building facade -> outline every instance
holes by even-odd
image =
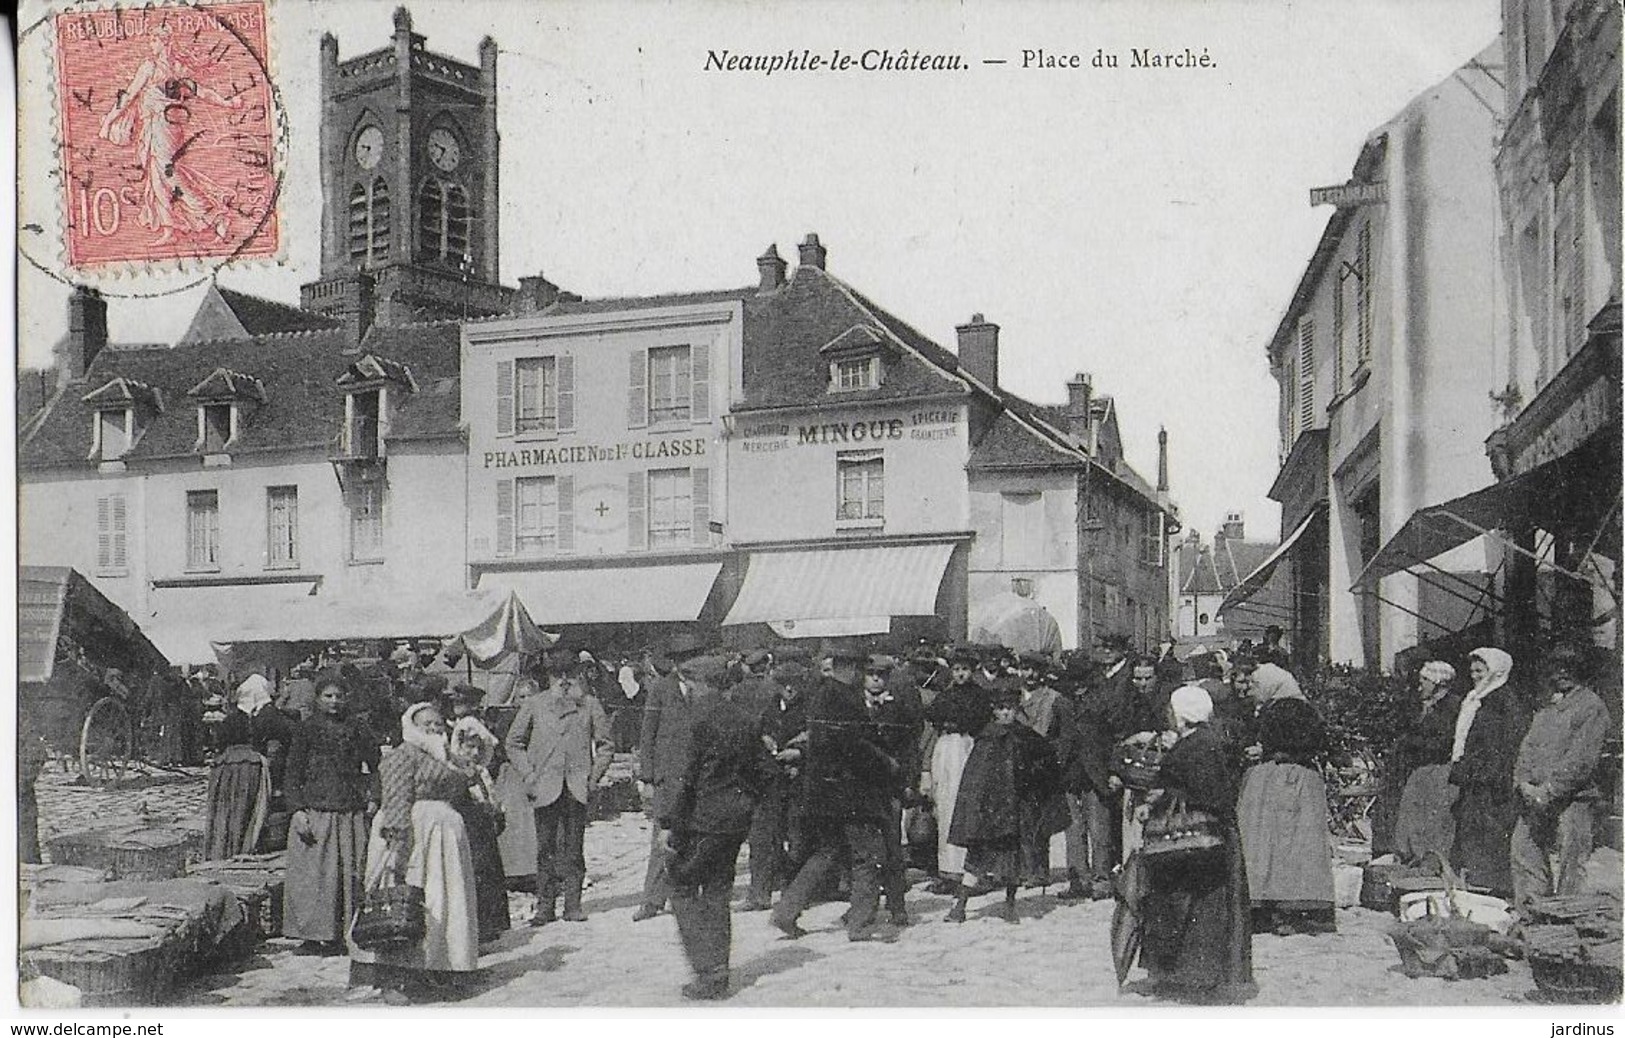
[[[1285,631],[1293,616],[1290,581],[1277,578],[1269,579],[1232,609],[1224,610],[1225,600],[1270,561],[1279,547],[1278,541],[1247,540],[1243,513],[1230,512],[1209,543],[1203,541],[1199,531],[1192,529],[1173,548],[1170,560],[1176,600],[1172,631],[1179,645],[1234,646],[1244,639],[1260,644],[1267,627],[1278,626]]]
[[[1446,576],[1438,582],[1420,581],[1403,566],[1375,578],[1368,569],[1380,550],[1422,507],[1482,488],[1494,478],[1475,446],[1494,424],[1489,368],[1506,335],[1505,323],[1485,303],[1505,293],[1498,257],[1492,148],[1502,107],[1501,45],[1497,41],[1369,136],[1353,169],[1352,183],[1377,186],[1382,195],[1342,206],[1331,218],[1268,347],[1271,371],[1280,388],[1279,424],[1282,464],[1270,496],[1282,504],[1282,551],[1277,558],[1293,604],[1288,636],[1301,667],[1327,661],[1388,669],[1398,651],[1481,624],[1492,614],[1491,577],[1499,562],[1495,547],[1480,540],[1428,562]]]
[[[1511,645],[1530,645],[1557,631],[1582,631],[1617,652],[1620,581],[1620,312],[1621,282],[1620,10],[1617,4],[1588,0],[1552,4],[1509,0],[1502,5],[1508,57],[1508,118],[1496,158],[1504,255],[1510,289],[1505,312],[1513,331],[1495,360],[1501,423],[1485,443],[1502,495],[1503,528],[1509,545],[1503,635]]]

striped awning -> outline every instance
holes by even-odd
[[[766,623],[782,625],[785,621],[846,620],[935,614],[938,591],[954,546],[946,543],[751,553],[743,585],[724,624]]]

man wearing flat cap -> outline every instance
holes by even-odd
[[[857,653],[835,648],[825,654],[830,673],[815,686],[807,710],[808,735],[803,772],[806,824],[812,852],[772,912],[773,925],[793,938],[803,933],[797,921],[846,851],[851,864],[851,907],[847,915],[848,937],[853,940],[869,939],[879,906],[881,875],[886,853],[882,828],[889,817],[889,807],[901,765],[878,744],[860,682],[860,658]]]
[[[775,760],[775,772],[762,797],[758,800],[749,836],[750,858],[750,890],[743,908],[747,911],[764,911],[772,908],[772,892],[788,883],[795,869],[789,864],[803,857],[800,768],[801,746],[807,741],[806,694],[817,679],[809,666],[810,660],[801,650],[786,650],[776,655],[771,680],[779,695],[761,716],[764,741]]]
[[[894,925],[908,925],[905,901],[907,864],[902,841],[902,802],[915,793],[920,767],[919,747],[924,718],[917,690],[910,685],[895,679],[894,661],[890,657],[874,654],[865,659],[863,682],[865,704],[869,719],[874,728],[874,740],[898,765],[897,773],[887,788],[887,815],[882,830],[885,852],[882,882],[888,916]]]

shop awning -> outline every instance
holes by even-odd
[[[953,544],[931,544],[752,552],[742,587],[724,625],[814,620],[857,619],[934,614],[939,586],[954,548]]]
[[[480,590],[517,591],[534,622],[543,627],[578,624],[694,621],[700,614],[723,564],[715,562],[519,572],[487,572],[481,576]]]
[[[1584,522],[1583,512],[1591,511],[1577,500],[1576,490],[1589,491],[1592,498],[1599,492],[1617,504],[1617,478],[1590,460],[1590,455],[1578,450],[1527,472],[1444,503],[1421,508],[1376,553],[1353,584],[1353,591],[1373,591],[1383,578],[1431,560],[1478,537],[1500,530],[1532,525]],[[1506,546],[1521,551],[1508,540]]]
[[[1249,599],[1268,584],[1277,567],[1289,554],[1314,523],[1322,517],[1322,509],[1316,507],[1307,515],[1286,539],[1228,593],[1216,612],[1221,616]]]

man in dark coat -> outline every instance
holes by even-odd
[[[728,992],[731,931],[729,903],[739,849],[751,827],[757,801],[772,777],[761,717],[734,699],[729,692],[701,707],[694,719],[679,790],[659,819],[661,844],[671,853],[667,871],[672,886],[671,901],[683,946],[695,979],[681,989],[685,998],[708,1000],[724,998]]]
[[[797,922],[845,851],[851,863],[851,907],[847,915],[848,936],[853,940],[868,940],[879,907],[881,870],[886,856],[882,828],[889,817],[891,797],[901,765],[878,745],[860,684],[858,655],[836,650],[826,655],[830,672],[813,690],[807,710],[808,733],[803,770],[804,810],[812,852],[772,913],[772,924],[793,938],[804,934]]]
[[[1058,895],[1062,900],[1103,899],[1112,896],[1111,873],[1118,860],[1117,845],[1120,829],[1117,806],[1120,791],[1110,771],[1118,731],[1132,722],[1132,671],[1127,662],[1128,639],[1119,635],[1107,635],[1092,652],[1099,672],[1076,702],[1074,757],[1065,779],[1073,821],[1069,841],[1068,888]]]
[[[767,653],[754,653],[744,659],[747,676],[729,692],[731,700],[760,722],[765,747],[773,754],[805,730],[805,714],[799,686],[805,682],[806,669],[790,659],[781,664]],[[750,890],[742,907],[747,911],[764,911],[771,908],[773,891],[784,882],[791,784],[788,768],[775,766],[757,801],[749,834]],[[789,687],[793,678],[799,687]]]
[[[672,813],[682,788],[683,770],[686,766],[694,718],[699,710],[717,692],[710,681],[721,681],[726,668],[712,656],[686,659],[678,668],[659,675],[648,684],[640,743],[639,792],[654,820]],[[665,873],[667,854],[654,831],[642,900],[632,919],[640,922],[660,913],[671,891]],[[674,639],[671,652],[682,656],[698,650],[697,639]]]
[[[882,827],[885,851],[885,864],[882,879],[887,912],[893,925],[907,926],[908,918],[904,901],[907,863],[902,842],[902,807],[905,798],[912,798],[920,771],[920,740],[924,719],[917,690],[907,682],[894,679],[893,661],[888,657],[872,654],[866,662],[863,680],[865,706],[874,729],[874,742],[899,765],[888,789],[887,816]]]

